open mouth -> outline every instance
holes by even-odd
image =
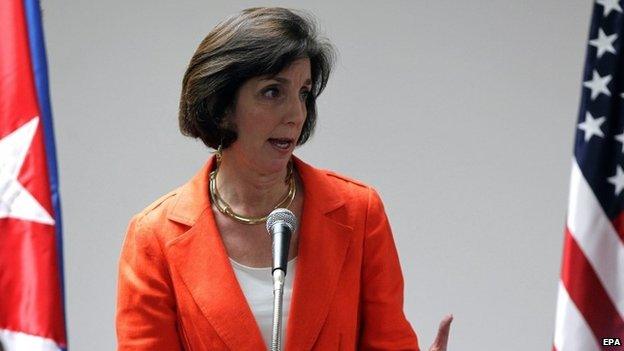
[[[276,148],[282,150],[286,150],[290,149],[294,142],[294,140],[289,138],[271,138],[267,140]]]

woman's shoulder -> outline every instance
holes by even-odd
[[[313,189],[313,193],[321,193],[316,199],[321,199],[321,202],[328,203],[330,208],[341,209],[343,218],[345,218],[345,223],[354,228],[360,228],[364,230],[384,221],[386,217],[384,205],[382,200],[377,190],[372,186],[363,181],[332,170],[320,168],[316,168],[314,172],[317,176],[309,178],[319,179],[313,184],[317,187]]]
[[[129,230],[133,229],[138,232],[145,233],[142,235],[152,235],[161,236],[162,233],[170,232],[168,216],[171,209],[175,204],[181,188],[179,187],[161,196],[132,216],[129,226]],[[166,241],[168,238],[160,238]]]
[[[376,189],[371,185],[361,180],[330,169],[320,168],[315,168],[315,170],[322,178],[330,188],[339,193],[344,197],[346,197],[349,202],[362,203],[367,204],[373,197],[376,201],[379,197]]]
[[[166,214],[167,210],[175,203],[176,197],[180,191],[180,187],[177,188],[166,193],[150,203],[136,214],[135,217],[145,218],[153,220],[157,219],[161,214]]]
[[[136,221],[153,233],[162,233],[163,240],[169,240],[184,232],[186,227],[192,226],[204,210],[210,206],[208,195],[208,177],[210,166],[210,160],[190,179],[181,185],[158,198],[133,216],[132,221]]]
[[[329,177],[337,180],[337,186],[354,186],[358,189],[367,189],[371,188],[371,186],[358,179],[342,174],[332,170],[325,169],[325,174]]]
[[[362,181],[330,169],[318,167],[308,164],[295,156],[295,160],[298,170],[302,173],[302,176],[315,183],[318,183],[317,179],[321,181],[321,185],[330,185],[337,188],[347,190],[351,189],[354,191],[365,191],[371,188],[371,186]]]

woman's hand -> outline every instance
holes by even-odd
[[[453,319],[453,315],[446,315],[440,323],[437,336],[433,344],[430,346],[429,351],[447,351],[447,346],[450,328],[450,325]]]

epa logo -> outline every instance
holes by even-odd
[[[602,345],[605,346],[621,346],[622,344],[619,338],[603,338],[602,341]]]

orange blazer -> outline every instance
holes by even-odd
[[[161,198],[132,218],[125,238],[119,263],[118,293],[116,323],[119,350],[149,350],[166,351],[189,350],[267,350],[261,334],[232,269],[212,213],[209,194],[208,177],[216,162],[213,156],[190,181]],[[418,350],[418,339],[403,312],[403,280],[396,249],[381,199],[373,188],[330,171],[316,169],[293,156],[304,185],[304,202],[299,235],[298,260],[289,316],[284,350]]]

